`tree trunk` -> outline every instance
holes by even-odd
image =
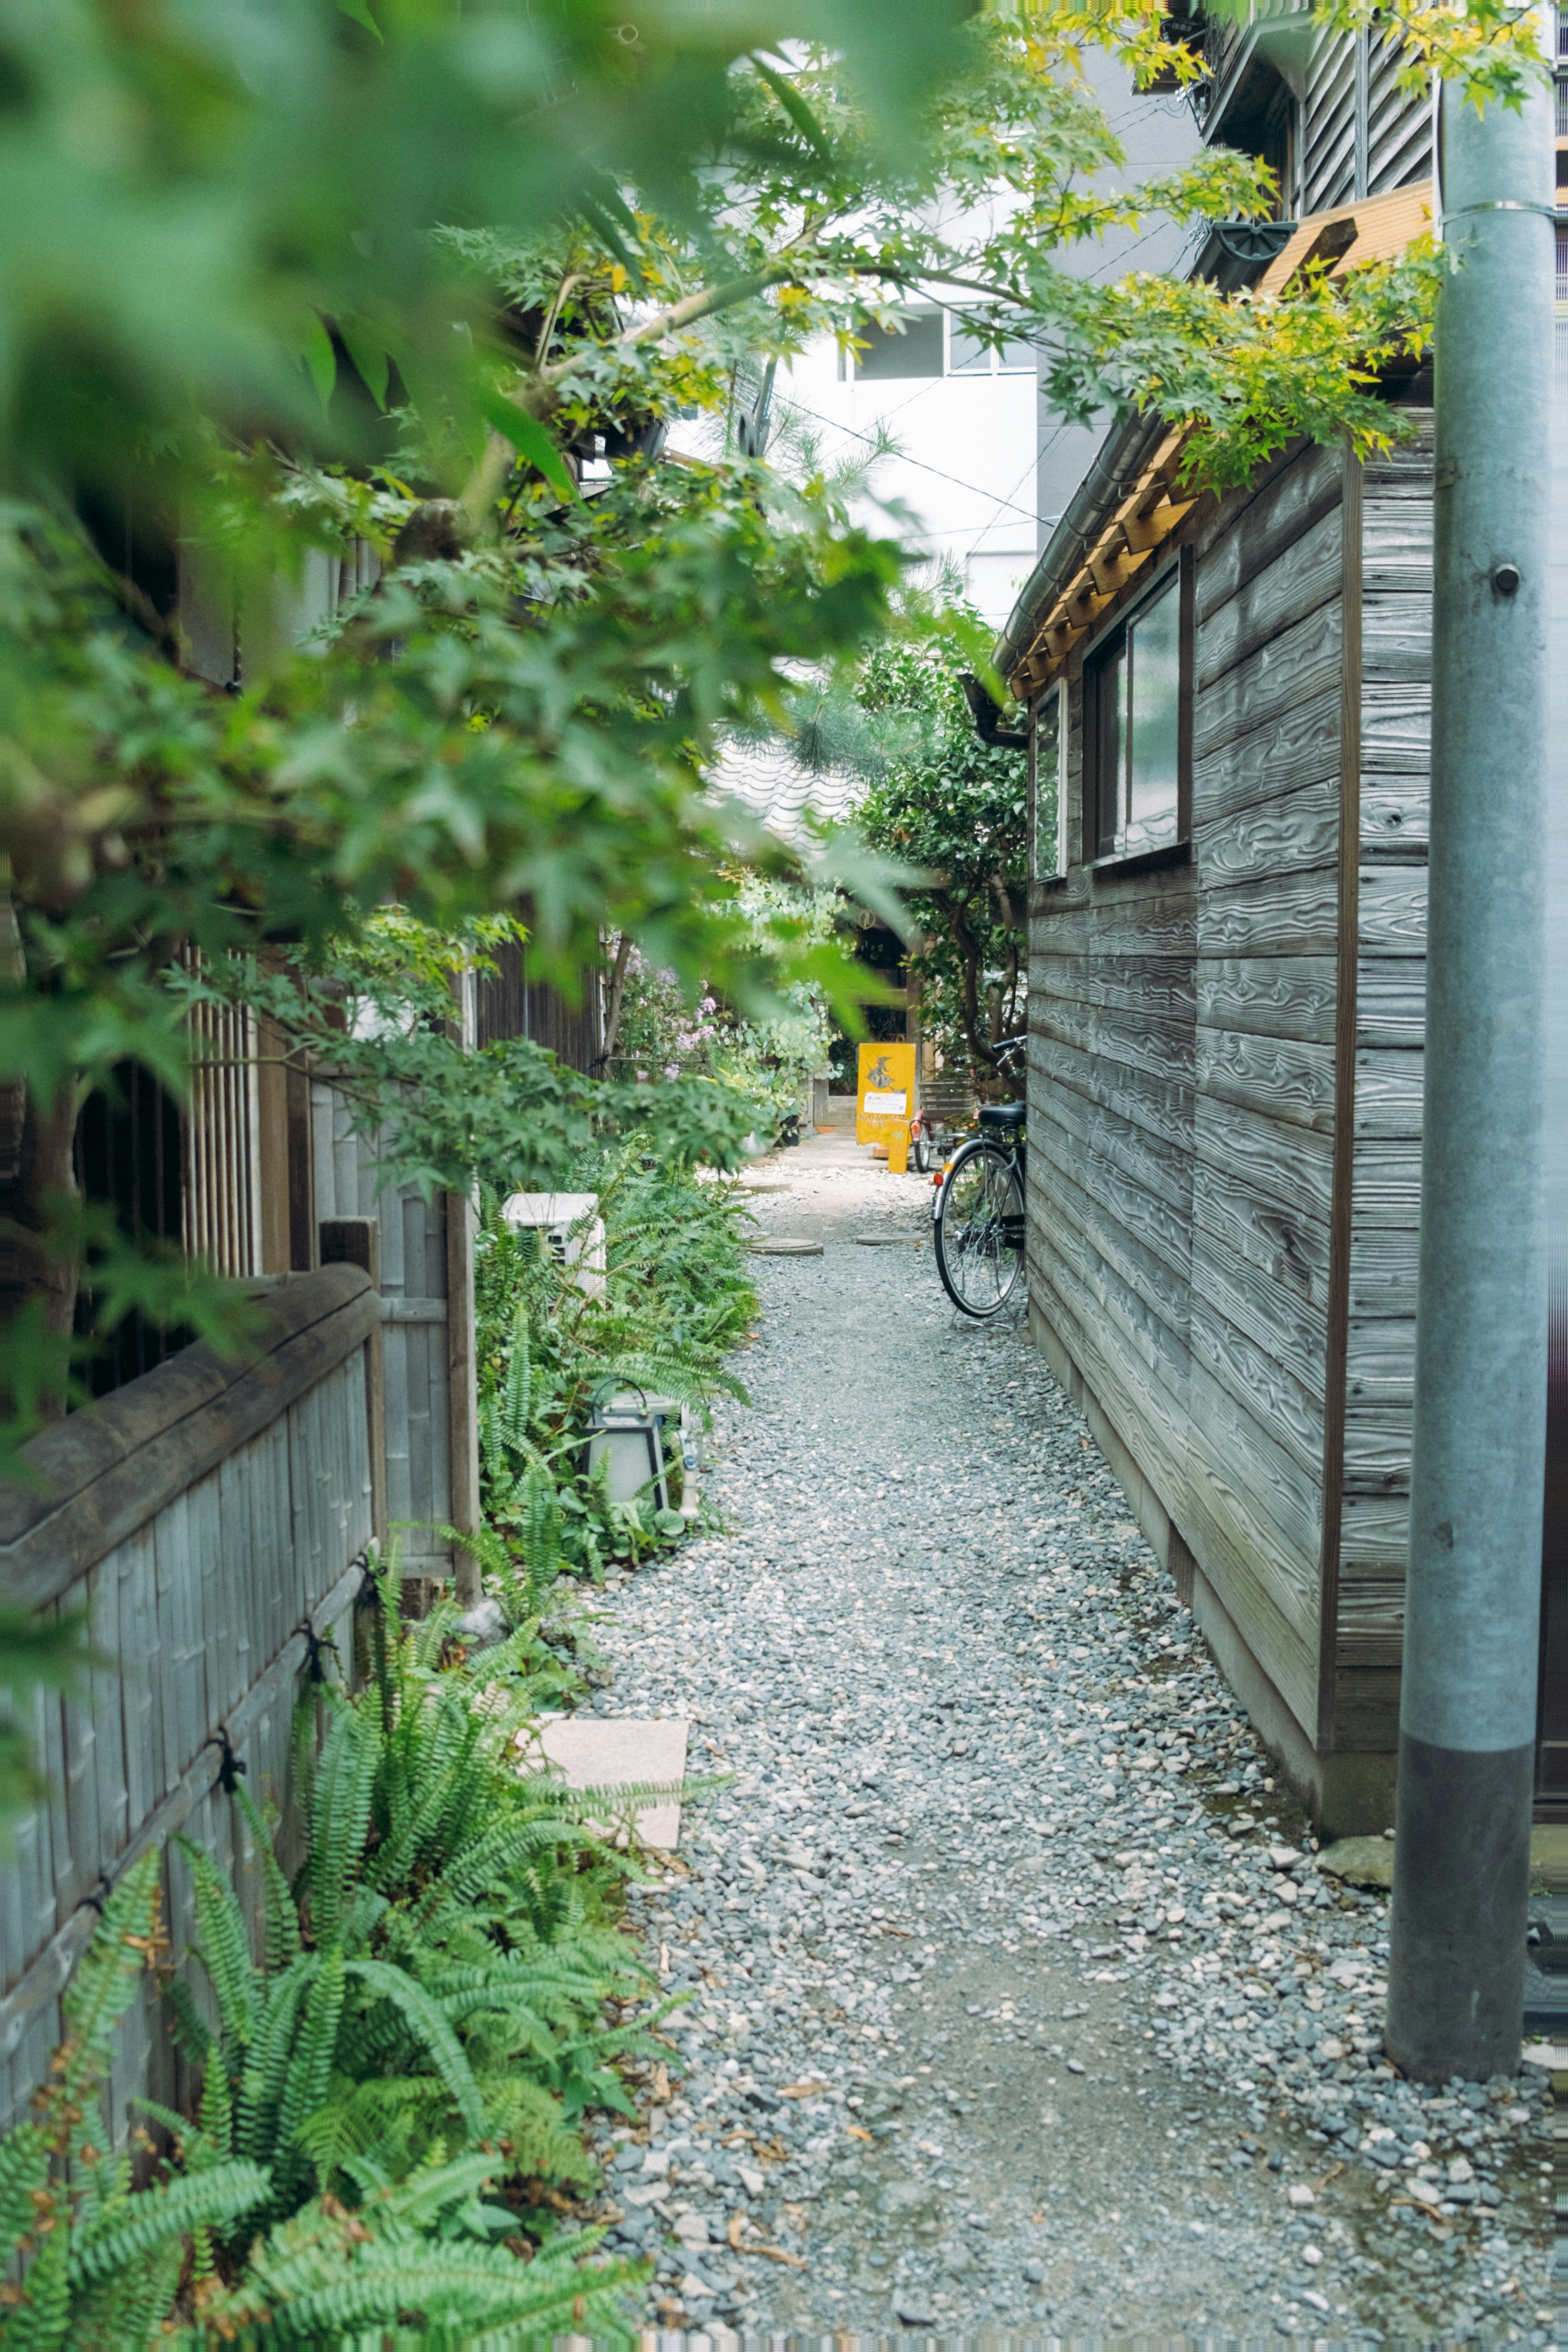
[[[77,1194],[73,1160],[78,1104],[74,1082],[64,1083],[54,1104],[41,1108],[22,1079],[0,1087],[0,1328],[8,1328],[26,1308],[41,1306],[46,1331],[59,1341],[58,1384],[38,1398],[37,1407],[47,1419],[58,1419],[65,1410],[69,1341],[74,1323],[79,1268],[74,1252],[50,1253],[49,1228],[75,1206]],[[15,983],[26,979],[25,954],[14,907],[8,896],[0,898],[0,975]],[[23,1400],[4,1393],[4,1409],[14,1411]]]
[[[20,1081],[0,1088],[0,1328],[7,1328],[25,1309],[41,1307],[45,1330],[58,1342],[58,1376],[37,1400],[37,1409],[47,1421],[60,1418],[65,1411],[69,1342],[74,1322],[79,1268],[74,1250],[50,1250],[50,1230],[77,1205],[73,1150],[77,1117],[77,1088],[68,1081],[53,1105],[41,1109]],[[14,1391],[5,1397],[6,1410],[16,1411],[23,1401]]]
[[[624,1004],[626,973],[632,940],[629,931],[622,930],[612,968],[605,1004],[602,1049],[599,1060],[603,1075],[609,1076],[609,1064],[615,1053]]]

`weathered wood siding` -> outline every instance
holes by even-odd
[[[1431,170],[1431,105],[1426,96],[1401,90],[1396,76],[1404,58],[1398,37],[1379,31],[1355,36],[1321,30],[1315,34],[1306,72],[1306,93],[1300,107],[1300,214],[1302,217],[1350,204],[1360,197],[1381,194],[1428,177]]]
[[[1408,412],[1420,438],[1366,467],[1362,483],[1359,874],[1356,904],[1353,1171],[1350,1213],[1342,1512],[1338,1559],[1333,1738],[1338,1749],[1387,1750],[1395,1743],[1411,1451],[1425,994],[1426,897],[1431,684],[1432,457],[1430,412]]]
[[[139,1854],[181,1829],[230,1867],[247,1832],[219,1780],[224,1730],[258,1804],[286,1803],[289,1722],[310,1646],[299,1628],[339,1635],[343,1654],[371,1520],[366,1344],[375,1316],[374,1296],[358,1269],[336,1267],[287,1280],[271,1299],[259,1357],[239,1367],[196,1345],[35,1442],[29,1451],[47,1485],[41,1493],[9,1492],[0,1502],[0,1589],[8,1600],[56,1613],[81,1609],[104,1663],[81,1700],[36,1693],[28,1725],[49,1793],[16,1827],[13,1858],[0,1869],[0,2130],[23,2112],[60,2033],[59,1993],[96,1923],[93,1898]],[[171,2100],[182,2086],[152,1979],[121,2033],[110,2095],[110,2127],[122,2134],[132,2094]],[[185,1869],[172,1856],[164,1862],[165,1921],[176,1949],[195,1937]],[[238,1889],[255,1915],[258,1874],[241,1872]]]
[[[379,1223],[379,1278],[383,1312],[388,1517],[395,1535],[404,1572],[434,1577],[451,1574],[450,1547],[430,1532],[430,1527],[452,1522],[447,1205],[445,1195],[427,1202],[413,1189],[381,1188],[374,1139],[354,1136],[349,1107],[331,1087],[319,1082],[311,1088],[316,1211],[320,1221],[349,1216],[374,1217]]]
[[[1409,411],[1416,441],[1363,469],[1341,451],[1297,450],[1254,486],[1194,515],[1193,807],[1189,861],[1150,870],[1090,869],[1082,863],[1082,665],[1068,666],[1069,874],[1031,890],[1030,1294],[1312,1749],[1385,1754],[1394,1748],[1410,1444],[1421,1099],[1431,584],[1430,415]]]
[[[1317,1727],[1333,1143],[1343,624],[1343,457],[1310,448],[1276,466],[1253,490],[1209,506],[1195,530],[1191,862],[1143,874],[1073,868],[1065,884],[1035,888],[1031,981],[1031,1287],[1215,1591],[1310,1739]],[[1081,801],[1081,667],[1070,676],[1069,790]]]

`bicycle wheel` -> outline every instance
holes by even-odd
[[[917,1124],[911,1139],[910,1155],[915,1171],[921,1175],[931,1174],[933,1164],[932,1146],[924,1121]]]
[[[1025,1244],[1024,1201],[1017,1171],[1011,1157],[983,1139],[964,1145],[953,1160],[940,1193],[933,1225],[937,1265],[943,1285],[956,1308],[978,1320],[994,1316],[1007,1305],[1023,1275]]]

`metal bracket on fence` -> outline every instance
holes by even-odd
[[[106,1904],[113,1890],[112,1884],[106,1872],[100,1870],[98,1890],[82,1897],[79,1908],[89,1907],[94,1910],[101,1916]]]
[[[300,1621],[293,1631],[305,1641],[307,1647],[306,1679],[311,1685],[323,1685],[329,1678],[322,1664],[322,1654],[329,1651],[341,1670],[341,1659],[335,1641],[331,1635],[319,1635],[308,1616]]]
[[[232,1796],[237,1790],[237,1777],[247,1772],[247,1763],[235,1753],[226,1726],[221,1726],[209,1735],[203,1746],[218,1746],[222,1752],[217,1781],[225,1793]]]

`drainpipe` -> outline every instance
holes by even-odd
[[[1543,1123],[1548,563],[1553,298],[1552,100],[1543,85],[1515,112],[1491,101],[1480,117],[1452,85],[1442,93],[1439,131],[1444,236],[1461,267],[1443,286],[1436,333],[1434,690],[1424,1114],[1413,1466],[1400,1727],[1387,2050],[1408,2076],[1429,2081],[1512,2074],[1520,2057],[1540,1616],[1546,1362]]]

